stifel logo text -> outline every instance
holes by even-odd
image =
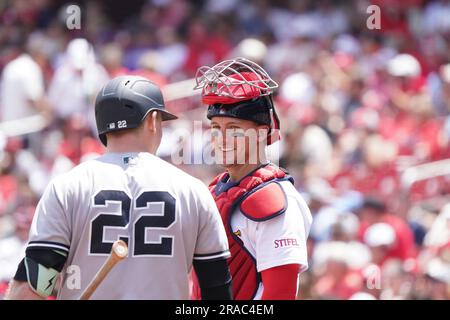
[[[293,238],[284,238],[286,239],[282,239],[274,240],[275,249],[276,248],[289,247],[298,247],[299,245],[297,239]]]

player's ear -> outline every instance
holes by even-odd
[[[158,112],[156,111],[151,111],[150,115],[148,116],[147,121],[148,127],[151,132],[154,133],[157,131],[158,125],[158,120],[159,122],[158,116]]]

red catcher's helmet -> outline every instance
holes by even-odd
[[[280,126],[280,122],[274,107],[272,97],[273,90],[277,88],[278,84],[272,79],[263,68],[254,62],[244,58],[237,58],[230,60],[226,60],[219,63],[212,67],[207,66],[203,66],[198,69],[196,75],[196,85],[193,89],[202,89],[202,103],[208,105],[208,112],[207,117],[210,119],[215,116],[222,116],[233,117],[253,121],[257,123],[269,125],[270,129],[268,140],[268,145],[280,139],[279,130]]]

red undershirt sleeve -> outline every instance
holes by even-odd
[[[295,300],[297,293],[297,284],[298,275],[300,268],[300,264],[288,264],[266,269],[261,272],[264,289],[262,297],[262,300]]]

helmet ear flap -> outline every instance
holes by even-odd
[[[102,143],[106,148],[107,145],[107,139],[106,134],[99,134],[99,138]]]

